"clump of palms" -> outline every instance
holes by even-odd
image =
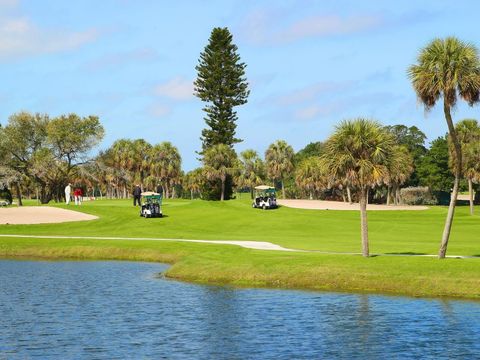
[[[238,186],[243,187],[247,187],[250,191],[251,197],[253,200],[253,190],[255,186],[260,185],[263,181],[264,176],[265,166],[262,160],[256,151],[251,149],[248,149],[240,153],[240,170],[239,175],[236,180]]]
[[[462,151],[462,171],[463,177],[467,180],[469,189],[469,195],[470,213],[472,216],[474,212],[473,199],[473,183],[480,181],[480,127],[476,119],[465,119],[456,124],[455,128]],[[455,169],[456,163],[456,158],[451,139],[449,139],[450,157],[450,166]]]
[[[282,140],[278,140],[269,146],[265,153],[265,157],[267,172],[267,176],[273,180],[273,181],[277,180],[281,182],[282,192],[282,197],[285,198],[285,191],[284,180],[293,173],[294,169],[294,151],[292,147]]]
[[[238,171],[238,163],[235,151],[227,145],[223,144],[216,144],[204,151],[203,164],[204,162],[204,173],[207,179],[212,180],[221,180],[221,196],[220,200],[223,201],[225,197],[225,184],[228,175],[232,176]]]
[[[451,110],[456,104],[458,97],[462,98],[471,106],[479,102],[480,98],[480,61],[477,48],[473,45],[462,41],[454,37],[448,37],[444,39],[436,39],[430,42],[425,48],[421,49],[417,59],[417,63],[413,65],[407,70],[418,98],[423,104],[426,110],[433,108],[439,99],[443,98],[443,109],[456,159],[454,173],[455,179],[449,208],[446,220],[439,252],[439,258],[444,258],[446,254],[454,213],[462,170],[462,149],[454,125],[451,114]]]
[[[322,158],[325,163],[326,168],[333,180],[338,179],[349,182],[355,190],[360,203],[362,250],[362,256],[369,257],[369,250],[367,212],[367,202],[369,189],[379,185],[385,177],[394,157],[395,142],[393,136],[384,129],[378,122],[362,118],[347,120],[340,123],[326,143],[325,152]]]
[[[390,200],[393,194],[394,205],[398,205],[400,201],[400,186],[404,184],[407,181],[414,170],[413,163],[413,157],[406,147],[401,145],[396,145],[393,149],[392,159],[388,168],[384,181],[388,188],[387,193],[387,205],[390,205]]]
[[[181,157],[177,147],[176,147],[167,141],[156,145],[150,150],[150,170],[155,178],[161,182],[165,197],[168,198],[174,195],[175,185],[179,184],[180,182],[182,172],[181,169]]]
[[[194,194],[197,193],[201,196],[201,187],[203,183],[204,177],[204,170],[201,168],[197,168],[193,170],[184,175],[183,185],[186,189],[190,191],[190,195],[192,200],[194,199]]]
[[[310,199],[312,199],[314,194],[327,188],[329,183],[329,178],[327,168],[324,159],[317,156],[311,156],[301,161],[296,168],[295,173],[295,182],[297,186],[305,191],[309,194]]]

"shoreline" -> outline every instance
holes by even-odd
[[[382,277],[379,269],[385,270],[392,258],[388,257],[388,263],[378,257],[367,258],[353,257],[354,265],[348,265],[345,255],[329,255],[310,253],[292,253],[246,249],[238,247],[210,244],[164,242],[157,244],[148,241],[120,242],[86,240],[82,241],[68,241],[56,239],[32,240],[34,239],[3,238],[0,242],[0,258],[12,260],[40,260],[137,261],[170,264],[169,268],[163,273],[165,278],[203,285],[230,286],[238,288],[257,288],[349,293],[377,294],[382,295],[430,299],[450,299],[476,301],[480,300],[480,278],[474,275],[478,273],[478,262],[474,259],[455,259],[441,260],[441,268],[446,270],[446,274],[440,272],[439,279],[417,273],[419,263],[425,265],[434,263],[438,265],[439,260],[427,258],[401,259],[391,266],[402,266],[409,271],[397,273],[393,276]],[[447,276],[456,265],[461,265],[463,277]],[[16,243],[10,247],[4,245],[9,240]],[[296,265],[305,259],[307,263],[300,266]],[[470,270],[471,280],[465,271]],[[227,258],[226,253],[230,253],[233,257]],[[466,282],[462,286],[458,285],[461,281]]]

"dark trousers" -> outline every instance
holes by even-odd
[[[139,195],[134,195],[134,207],[135,205],[136,207],[137,201],[139,206],[141,205],[140,198],[141,200],[141,196]]]

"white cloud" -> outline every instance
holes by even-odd
[[[5,11],[0,12],[0,60],[9,60],[29,56],[67,51],[76,49],[87,43],[91,42],[97,39],[99,35],[99,31],[93,28],[81,31],[69,31],[65,29],[53,28],[48,29],[37,26],[30,18],[17,15],[7,15]],[[12,0],[0,0],[0,9],[4,9],[17,10],[18,1]]]
[[[294,23],[284,31],[277,35],[277,40],[280,42],[287,42],[309,37],[323,37],[356,33],[372,29],[382,25],[383,21],[382,17],[371,15],[357,15],[349,17],[342,17],[335,15],[319,15],[302,19]]]
[[[328,15],[324,14],[314,15],[291,21],[289,20],[293,12],[286,9],[273,9],[255,9],[246,16],[240,25],[240,35],[253,44],[268,45],[273,45],[291,42],[311,37],[318,37],[316,38],[353,34],[366,31],[377,28],[385,24],[385,20],[383,16],[375,14],[357,14],[349,16],[341,16],[333,14]]]
[[[171,108],[167,106],[160,104],[155,104],[157,105],[152,105],[148,110],[148,114],[156,118],[161,118],[166,116],[170,114],[171,112]]]
[[[160,84],[155,87],[154,92],[156,95],[168,98],[175,100],[187,100],[193,97],[193,92],[194,90],[193,85],[193,81],[186,79],[182,77],[175,77],[165,82]]]

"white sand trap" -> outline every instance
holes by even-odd
[[[293,208],[305,209],[324,210],[360,210],[358,203],[351,204],[342,202],[331,201],[315,200],[298,200],[278,199],[277,202],[278,204]],[[397,206],[391,205],[387,205],[369,204],[367,206],[367,210],[392,211],[397,210],[425,210],[429,208],[426,206],[420,206],[398,205]]]
[[[97,219],[99,217],[75,211],[52,207],[42,206],[28,206],[26,207],[18,207],[0,208],[0,224],[31,224],[52,223],[56,223],[91,220]]]

